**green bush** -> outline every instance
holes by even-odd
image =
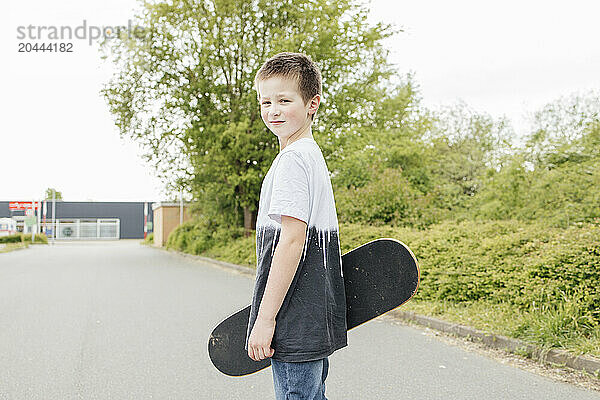
[[[334,193],[340,223],[360,223],[378,226],[389,224],[399,226],[411,226],[423,228],[441,219],[442,213],[432,206],[433,196],[424,195],[419,191],[414,189],[399,169],[386,168],[372,180],[362,187],[339,187]]]
[[[577,222],[592,222],[600,217],[600,169],[598,159],[579,163],[565,162],[555,168],[549,169],[542,168],[530,171],[523,167],[523,160],[516,160],[498,172],[490,172],[484,188],[473,200],[472,217],[480,217],[486,219],[498,219],[543,220],[547,224],[554,226],[565,227]]]
[[[18,233],[18,234],[0,237],[0,243],[17,243],[24,242],[31,243],[31,234],[26,234]],[[40,243],[47,244],[48,242],[47,236],[44,234],[35,234],[34,243]]]
[[[234,228],[220,226],[214,221],[202,216],[199,216],[192,220],[185,222],[174,229],[169,236],[166,245],[166,249],[174,249],[184,252],[199,255],[204,253],[208,250],[215,246],[230,242],[243,236],[243,228],[238,227]]]
[[[144,243],[151,244],[155,243],[154,242],[154,238],[153,233],[154,232],[147,234],[145,240],[144,238]]]
[[[511,220],[506,221],[447,221],[422,230],[408,227],[376,226],[357,224],[340,224],[340,238],[342,254],[371,240],[383,237],[395,238],[407,244],[418,258],[421,271],[421,283],[415,300],[469,304],[480,302],[509,305],[523,311],[537,314],[555,310],[560,313],[566,298],[577,305],[577,314],[582,326],[600,326],[600,225],[582,224],[565,229],[547,226],[541,223],[531,223]],[[194,254],[203,254],[238,264],[254,265],[256,257],[254,236],[244,238],[242,232],[220,228],[211,231],[205,222],[197,221],[183,224],[170,235],[166,246]]]
[[[421,229],[388,225],[376,226],[362,223],[340,224],[340,240],[342,254],[374,239],[386,237],[398,239],[408,245],[417,257],[420,266],[421,280],[418,292],[408,307],[418,312],[439,316],[494,332],[524,339],[548,347],[563,347],[574,351],[600,355],[600,224],[577,224],[568,228],[550,227],[542,222],[502,221],[447,221]],[[213,232],[203,223],[185,223],[168,238],[172,244],[185,245],[186,251],[238,264],[255,266],[256,258],[255,236],[245,237],[217,228]]]
[[[0,239],[0,243],[17,243],[22,241],[21,234],[13,234],[15,235],[1,236]]]
[[[48,242],[47,236],[44,234],[35,234],[34,240],[34,244],[35,243],[47,244]],[[29,234],[21,234],[22,236],[22,241],[24,242],[31,243],[31,235]]]
[[[243,265],[255,268],[256,266],[256,243],[254,231],[253,234],[248,237],[241,237],[233,241],[223,242],[217,244],[205,253],[204,255],[212,258],[240,265]]]
[[[476,302],[505,303],[523,310],[544,313],[544,307],[561,307],[566,297],[577,303],[581,316],[590,325],[600,325],[600,232],[600,227],[590,224],[571,227],[567,229],[552,228],[540,223],[527,223],[516,221],[468,222],[444,222],[422,232],[405,230],[392,233],[397,238],[406,242],[419,259],[421,267],[421,286],[415,299],[441,302],[468,303]]]

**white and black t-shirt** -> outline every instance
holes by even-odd
[[[274,160],[262,184],[256,228],[257,273],[247,335],[247,339],[254,325],[281,230],[281,215],[291,216],[307,223],[307,232],[298,268],[277,316],[275,331],[271,346],[275,350],[272,358],[281,361],[296,362],[317,360],[328,356],[336,350],[347,345],[345,289],[342,275],[338,220],[329,173],[322,152],[313,138],[301,138],[285,147]]]

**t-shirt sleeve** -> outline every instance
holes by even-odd
[[[281,215],[291,216],[303,221],[308,224],[309,210],[309,190],[308,171],[305,163],[301,156],[292,151],[282,154],[274,172],[272,192],[268,216],[279,223],[281,223]]]

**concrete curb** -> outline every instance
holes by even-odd
[[[412,312],[393,310],[389,314],[401,320],[407,321],[439,331],[452,334],[458,337],[465,338],[478,341],[491,348],[503,350],[518,354],[524,354],[533,359],[545,363],[563,365],[573,369],[583,371],[597,375],[600,375],[600,359],[586,355],[575,355],[564,350],[554,349],[545,350],[538,346],[525,342],[521,340],[484,332],[464,325],[448,322],[431,317],[419,315]]]
[[[214,265],[228,269],[232,269],[244,275],[254,278],[256,273],[256,270],[252,268],[226,262],[205,257],[201,256],[193,256],[197,259],[209,263],[214,264]]]
[[[554,349],[545,350],[538,346],[516,339],[481,331],[468,326],[444,321],[436,318],[416,314],[412,312],[393,310],[386,314],[401,320],[414,323],[438,331],[451,334],[458,337],[478,341],[491,348],[503,350],[520,355],[524,354],[533,359],[544,363],[562,365],[575,369],[600,376],[600,359],[586,355],[575,355],[564,350]],[[255,269],[247,267],[173,250],[166,250],[182,256],[204,262],[222,268],[232,270],[252,278],[255,276]],[[166,249],[154,246],[159,249]]]
[[[186,258],[204,262],[221,268],[229,270],[233,270],[243,275],[253,278],[255,277],[255,269],[248,267],[226,262],[206,257],[195,255],[190,254],[175,250],[167,250],[166,248],[153,245],[151,247],[173,253]]]

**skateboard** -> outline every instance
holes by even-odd
[[[416,258],[408,247],[398,240],[385,238],[371,241],[350,251],[342,256],[342,268],[345,287],[347,314],[347,330],[352,329],[387,312],[400,306],[412,298],[418,289],[420,273]],[[270,358],[259,361],[252,360],[245,349],[246,337],[250,312],[250,305],[225,319],[213,329],[208,342],[208,352],[213,365],[224,374],[231,376],[241,376],[251,374],[270,366]]]

